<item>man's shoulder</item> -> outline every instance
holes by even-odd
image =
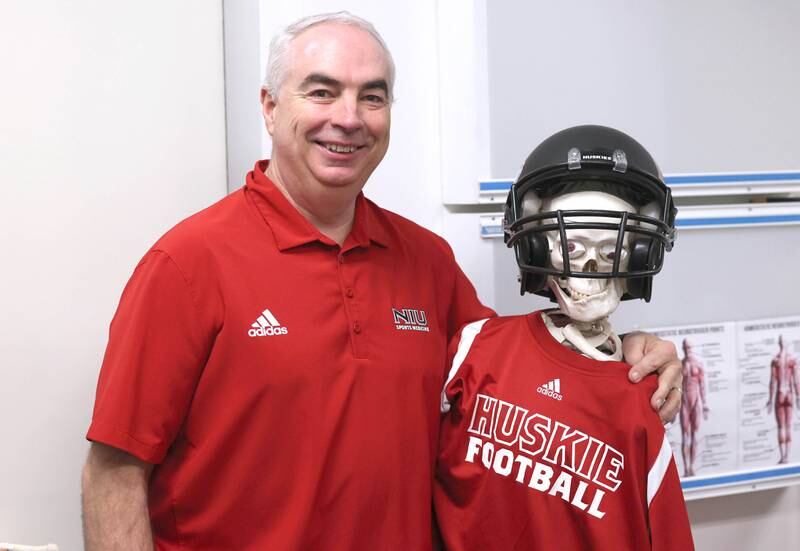
[[[194,250],[207,248],[223,242],[234,234],[241,231],[246,207],[242,189],[238,190],[224,197],[218,201],[180,221],[157,240],[153,248],[171,254],[185,253]]]
[[[375,216],[385,229],[391,233],[393,239],[402,243],[407,243],[414,247],[428,247],[452,256],[452,250],[450,246],[444,238],[434,232],[403,216],[392,211],[379,206],[367,198],[367,200]]]
[[[191,270],[199,268],[205,269],[235,243],[249,239],[253,231],[252,219],[248,213],[243,190],[240,189],[226,196],[215,203],[177,223],[157,240],[150,250],[165,253],[182,269]]]

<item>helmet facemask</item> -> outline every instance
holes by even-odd
[[[619,244],[619,230],[589,228],[579,226],[566,228],[563,232],[556,230],[545,232],[549,253],[549,267],[562,273],[547,275],[547,283],[562,311],[575,321],[590,322],[605,318],[615,311],[626,290],[626,279],[619,277],[607,277],[597,278],[566,276],[567,273],[587,275],[595,273],[609,273],[618,272],[627,272],[630,255],[630,234],[625,231]],[[581,210],[596,210],[635,213],[636,209],[631,204],[616,196],[600,192],[588,191],[572,193],[547,199],[541,203],[545,212]],[[573,217],[565,216],[564,220],[567,225],[574,222],[595,223],[602,224],[608,220],[602,217],[590,216]],[[543,224],[555,223],[555,219],[544,219]]]
[[[556,293],[549,285],[550,276],[558,276],[561,280],[580,278],[596,279],[625,278],[618,286],[623,290],[620,300],[641,298],[649,302],[653,277],[662,267],[665,252],[671,250],[675,236],[674,220],[676,211],[670,193],[654,160],[633,138],[611,128],[595,126],[581,126],[564,130],[545,140],[529,156],[507,199],[504,230],[506,244],[514,249],[520,272],[521,294],[529,292],[557,300]],[[567,234],[582,230],[605,231],[604,258],[610,262],[595,261],[596,270],[586,272],[562,260],[570,256],[563,244],[571,239]],[[561,259],[550,260],[555,247],[562,249]],[[590,233],[580,239],[601,240],[600,234]],[[586,193],[585,199],[579,201],[576,196]],[[581,246],[575,238],[575,246]]]
[[[508,196],[504,218],[505,243],[514,250],[519,271],[520,291],[548,297],[559,304],[560,312],[548,312],[541,317],[557,342],[568,343],[584,355],[600,360],[618,360],[622,358],[620,338],[614,334],[608,319],[622,300],[641,298],[649,302],[653,276],[661,270],[665,253],[671,249],[675,238],[675,208],[658,166],[648,152],[630,136],[609,127],[586,125],[566,129],[546,139],[528,157]]]

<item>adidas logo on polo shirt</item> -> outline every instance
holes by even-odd
[[[556,378],[538,387],[537,392],[544,395],[560,401],[563,399],[563,395],[560,392],[560,379]]]
[[[288,334],[288,329],[282,326],[270,311],[269,309],[265,309],[255,322],[251,323],[252,328],[248,330],[248,335],[252,337],[275,336]]]

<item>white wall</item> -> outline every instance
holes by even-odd
[[[734,551],[797,550],[800,545],[800,485],[782,489],[763,491],[735,496],[705,499],[691,502],[687,504],[697,551]]]
[[[222,12],[220,0],[142,0],[4,1],[0,26],[0,230],[0,463],[0,541],[34,544],[57,542],[63,551],[81,549],[79,473],[88,447],[84,439],[90,418],[97,376],[111,318],[124,284],[139,258],[159,235],[180,219],[223,196],[226,190]]]

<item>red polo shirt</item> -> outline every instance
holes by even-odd
[[[248,175],[245,187],[174,227],[142,259],[125,289],[111,326],[108,346],[99,379],[93,421],[86,437],[124,450],[156,465],[150,481],[149,508],[157,550],[366,550],[429,549],[431,545],[431,484],[438,434],[438,396],[444,379],[447,342],[464,323],[493,314],[481,304],[443,239],[403,218],[379,208],[359,194],[353,229],[341,248],[311,225],[264,175],[265,160]]]

